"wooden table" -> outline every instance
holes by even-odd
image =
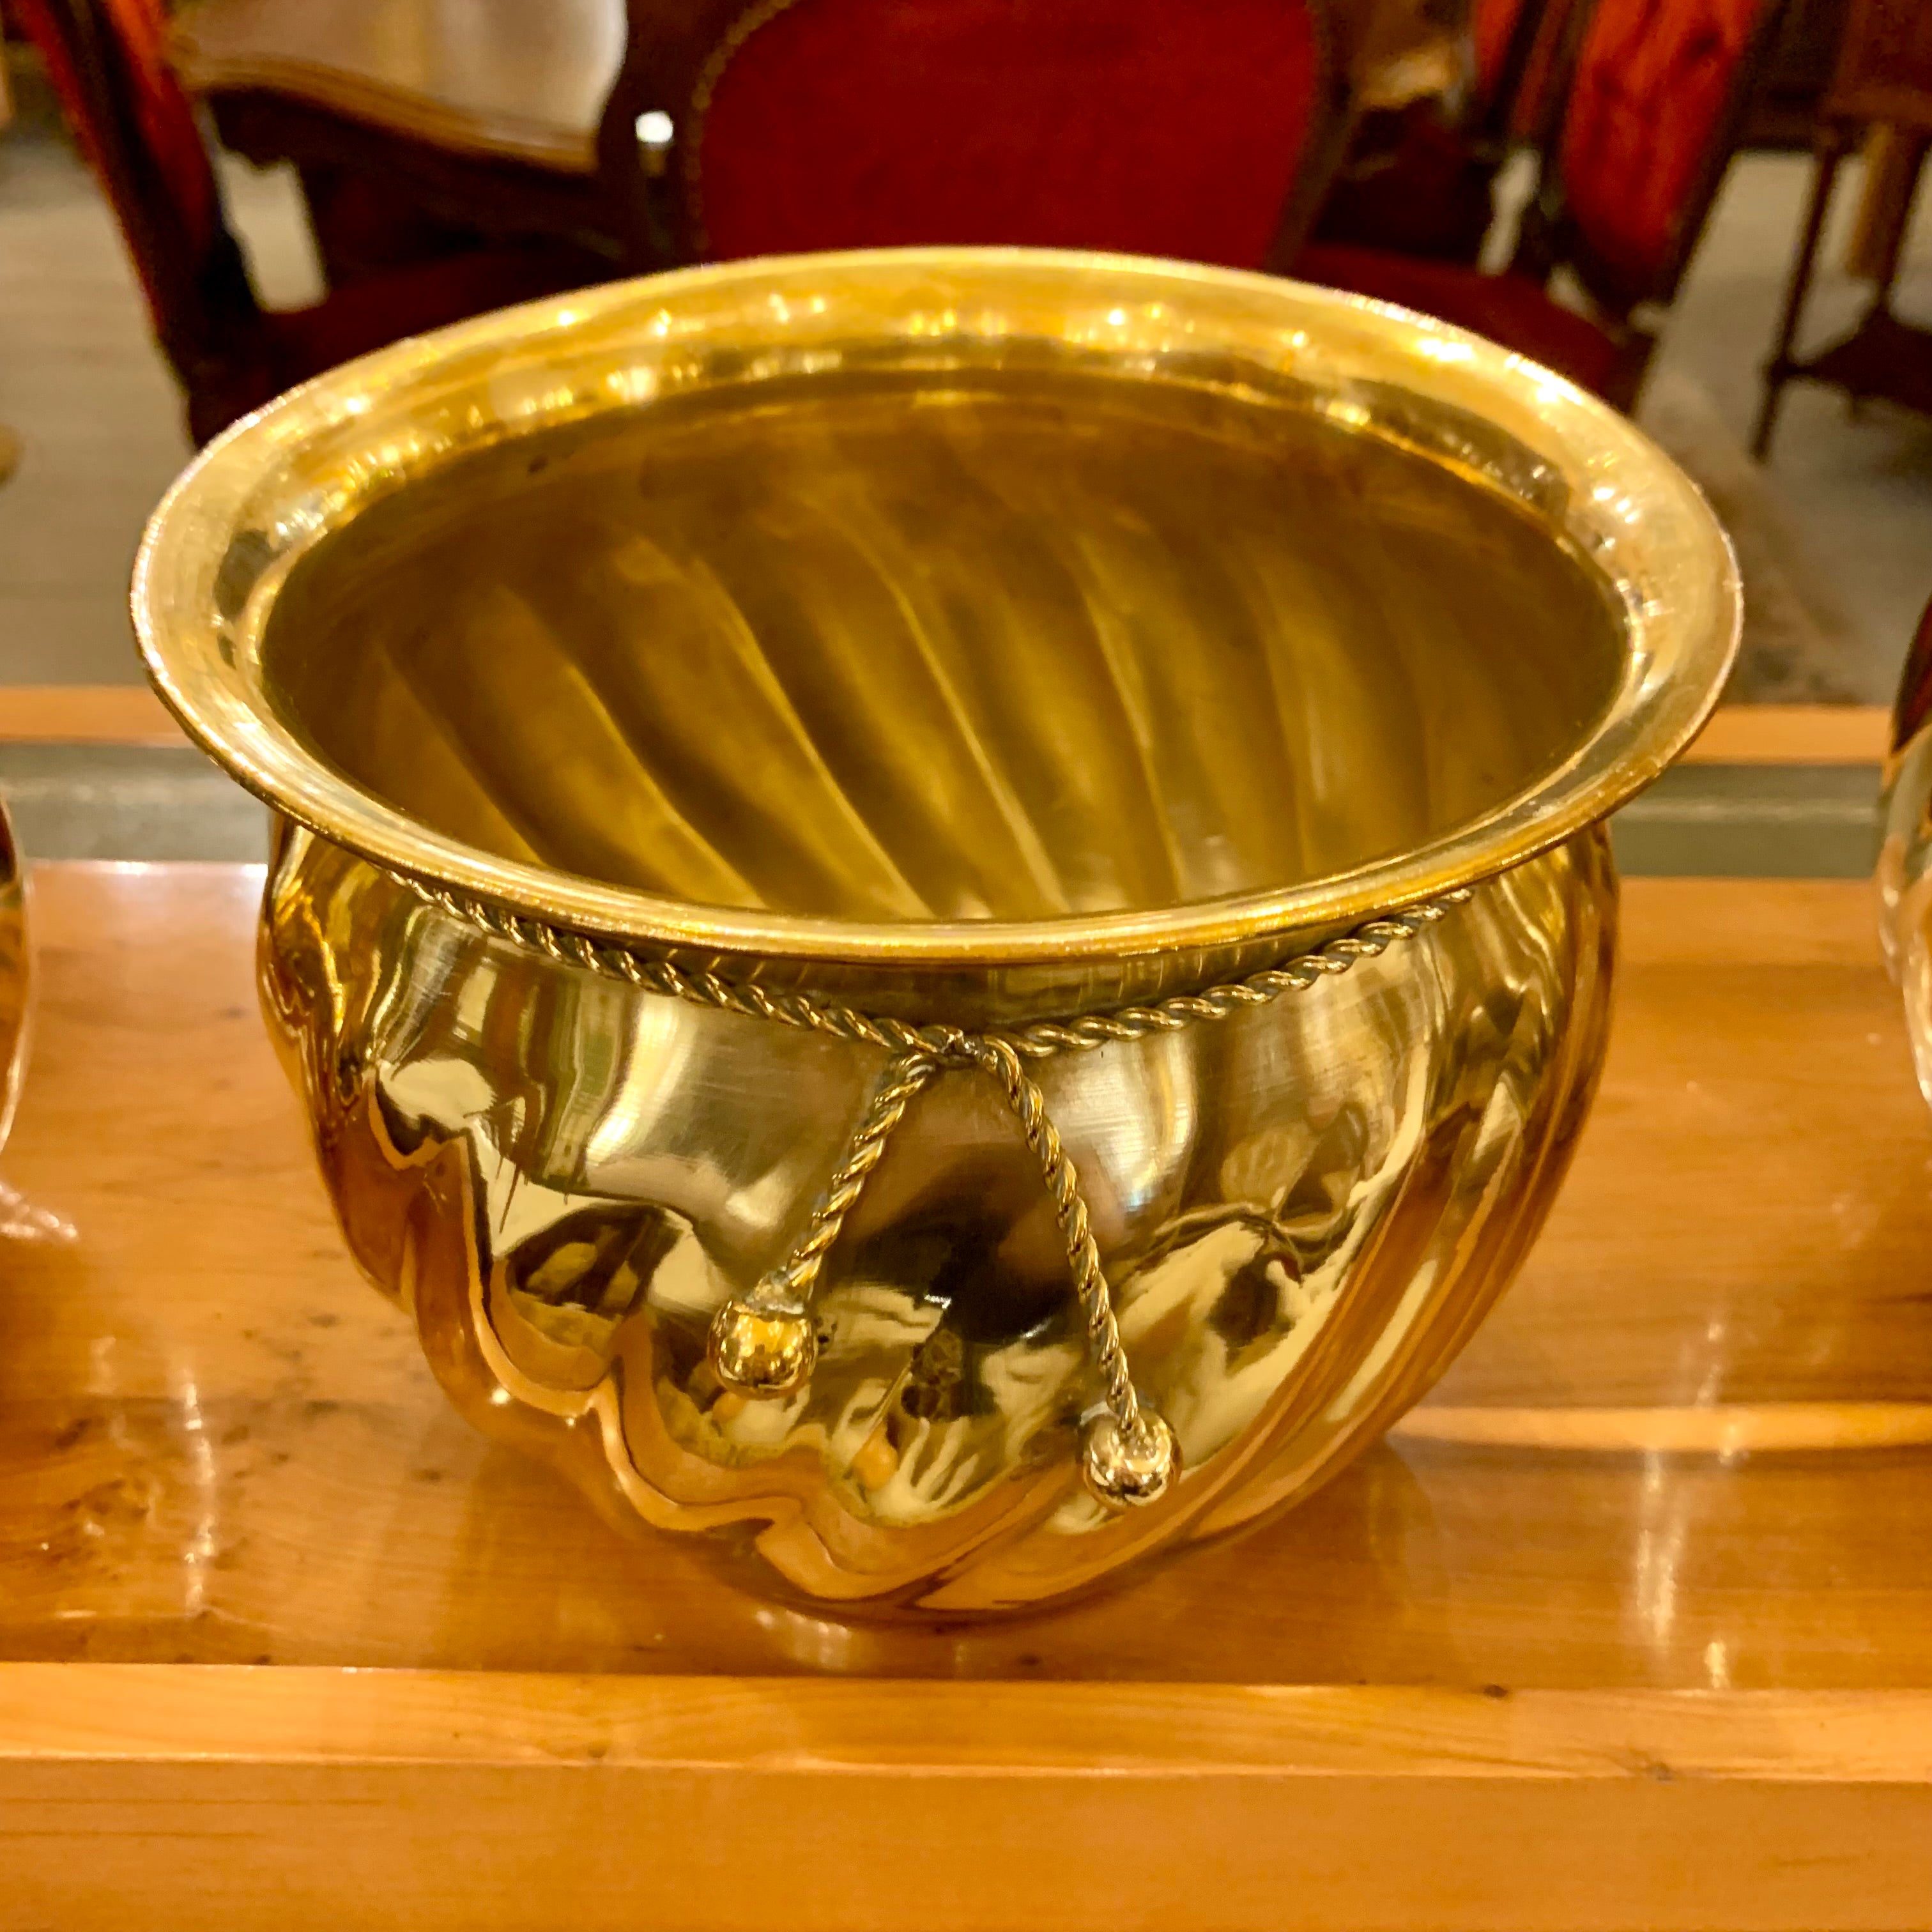
[[[1628,887],[1625,970],[1610,1068],[1571,1184],[1528,1270],[1427,1406],[1301,1511],[1058,1614],[981,1626],[852,1629],[732,1594],[684,1541],[619,1539],[545,1473],[484,1445],[446,1411],[408,1331],[346,1263],[254,1008],[250,962],[257,874],[243,868],[50,866],[34,878],[41,1007],[25,1103],[0,1173],[74,1237],[0,1243],[0,1924],[411,1928],[1035,1928],[1039,1926],[1772,1928],[1923,1928],[1932,1904],[1932,1143],[1862,885],[1636,880]]]

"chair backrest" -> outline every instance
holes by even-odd
[[[164,56],[165,20],[160,0],[9,0],[16,21],[40,52],[70,128],[106,194],[147,298],[156,335],[190,397],[191,418],[203,392],[260,386],[254,370],[263,356],[260,314],[238,248],[224,220],[218,184],[190,105]]]
[[[1533,0],[1474,0],[1470,14],[1470,28],[1478,88],[1486,97],[1500,91],[1513,48],[1520,32],[1526,27],[1533,28],[1541,8]]]
[[[1932,132],[1932,11],[1919,0],[1851,0],[1840,41],[1838,68],[1826,94],[1822,110],[1828,116],[1850,121],[1887,124],[1923,134]]]
[[[837,247],[932,243],[1018,244],[1122,250],[1256,268],[1291,261],[1346,137],[1348,104],[1318,0],[766,0],[714,14],[709,40],[678,98],[662,101],[676,125],[674,223],[687,255],[715,259]]]
[[[1728,165],[1784,0],[1597,0],[1582,30],[1534,218],[1544,232],[1532,244],[1535,254],[1570,266],[1598,302],[1617,314],[1673,296]]]
[[[1519,100],[1522,96],[1547,9],[1546,0],[1473,0],[1469,17],[1473,64],[1472,110],[1467,119],[1474,131],[1496,140],[1505,139],[1515,125]]]
[[[1485,131],[1505,143],[1527,145],[1540,150],[1546,147],[1559,121],[1583,28],[1593,10],[1591,0],[1474,0],[1472,26],[1476,60],[1476,95]]]

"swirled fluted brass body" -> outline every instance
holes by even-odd
[[[592,292],[406,344],[290,398],[207,452],[158,514],[136,574],[136,611],[158,684],[198,737],[286,814],[266,895],[261,980],[358,1259],[412,1313],[436,1372],[477,1424],[552,1459],[620,1520],[730,1534],[791,1591],[850,1607],[971,1612],[1032,1603],[1306,1492],[1424,1390],[1468,1334],[1540,1223],[1585,1110],[1604,1042],[1616,894],[1600,818],[1682,746],[1716,692],[1735,637],[1736,587],[1723,540],[1694,491],[1630,427],[1546,374],[1419,318],[1262,278],[1097,258],[931,251],[740,266]]]
[[[272,870],[262,962],[268,1010],[314,1112],[324,1168],[358,1261],[409,1307],[444,1386],[473,1421],[554,1458],[607,1505],[668,1528],[742,1524],[784,1579],[812,1596],[984,1610],[1066,1590],[1163,1541],[1233,1523],[1310,1486],[1428,1386],[1503,1284],[1552,1199],[1597,1071],[1607,1016],[1615,890],[1604,839],[1593,832],[1493,881],[1428,934],[1336,981],[1222,1023],[1048,1062],[1040,1077],[1093,1202],[1124,1341],[1139,1384],[1180,1437],[1186,1476],[1168,1501],[1112,1520],[1079,1490],[1075,1441],[1094,1392],[1059,1244],[1031,1156],[976,1075],[943,1073],[914,1108],[851,1223],[818,1309],[824,1337],[811,1381],[784,1404],[755,1404],[719,1385],[705,1354],[714,1312],[788,1247],[884,1062],[880,1051],[650,997],[470,928],[326,842],[295,832]]]

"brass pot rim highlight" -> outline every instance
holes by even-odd
[[[1641,790],[1689,743],[1716,704],[1736,646],[1741,614],[1737,568],[1726,538],[1696,486],[1627,419],[1544,368],[1451,326],[1365,298],[1255,274],[1132,257],[1016,249],[922,248],[754,260],[617,283],[500,312],[399,344],[324,374],[237,424],[197,456],[157,508],[136,559],[131,605],[140,649],[156,688],[191,737],[243,784],[291,819],[390,871],[568,929],[676,952],[908,968],[970,968],[1137,956],[1333,929],[1469,886],[1564,841]],[[1049,309],[1058,340],[1132,356],[1175,344],[1238,352],[1336,389],[1352,382],[1386,386],[1497,426],[1562,486],[1568,536],[1607,578],[1621,608],[1624,671],[1610,706],[1571,752],[1526,790],[1413,849],[1301,884],[1144,910],[1025,920],[877,923],[683,902],[497,856],[428,829],[319,759],[269,704],[258,663],[262,621],[287,564],[370,500],[470,448],[634,404],[623,378],[672,337],[760,313],[776,344],[826,333],[984,336],[1030,302]],[[531,379],[601,352],[606,365],[596,385]]]

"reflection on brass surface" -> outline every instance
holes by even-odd
[[[1628,425],[1543,372],[1432,323],[1263,278],[1098,258],[938,251],[747,264],[594,292],[404,344],[302,392],[208,452],[158,513],[136,574],[136,613],[156,682],[199,739],[286,814],[265,904],[261,981],[353,1251],[415,1319],[438,1376],[472,1420],[562,1466],[618,1518],[746,1538],[790,1589],[848,1606],[976,1612],[1030,1603],[1307,1492],[1416,1398],[1466,1338],[1540,1222],[1588,1102],[1605,1028],[1616,889],[1599,820],[1682,748],[1718,688],[1736,634],[1736,583],[1720,535],[1691,489]],[[810,1328],[735,1327],[726,1305]]]
[[[4,1147],[11,1126],[25,1061],[30,986],[26,917],[26,872],[3,805],[0,805],[0,1148]]]
[[[1015,920],[1149,909],[1336,872],[1422,842],[1525,788],[1610,703],[1621,668],[1617,625],[1603,589],[1506,498],[1300,409],[1176,386],[969,371],[976,380],[874,376],[773,381],[752,407],[732,388],[484,451],[376,506],[292,569],[267,623],[262,658],[268,698],[340,770],[422,823],[495,854],[684,900],[856,920]]]

